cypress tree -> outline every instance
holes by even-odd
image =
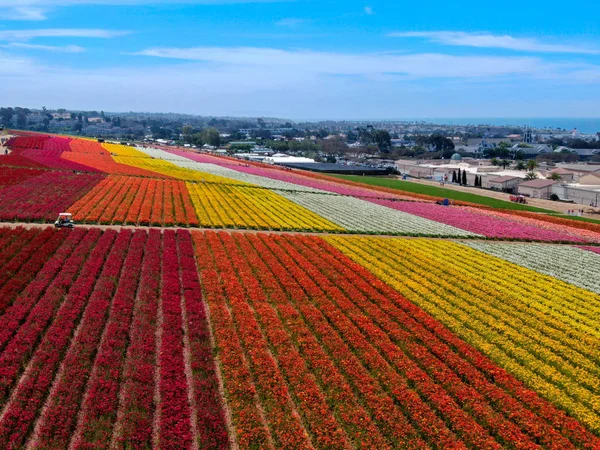
[[[465,169],[462,174],[462,184],[466,186],[467,186],[467,174]]]
[[[452,176],[452,183],[456,183],[457,181],[457,176],[456,171],[453,171]]]
[[[460,168],[458,169],[457,182],[458,184],[462,184],[461,170]]]

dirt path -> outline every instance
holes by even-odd
[[[566,213],[567,210],[574,209],[594,210],[600,212],[600,208],[592,208],[588,206],[576,204],[557,202],[541,199],[527,198],[527,204],[530,206],[542,208],[562,213]],[[447,183],[442,188],[493,198],[510,202],[510,194],[484,189],[478,189],[449,184]],[[412,178],[408,181],[420,184],[439,187],[439,182]],[[594,215],[585,215],[594,218],[598,217]]]

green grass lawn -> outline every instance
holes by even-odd
[[[554,214],[550,214],[553,216],[571,220],[600,224],[600,220],[586,217],[575,216],[571,216],[558,213]]]
[[[520,210],[536,212],[553,213],[553,211],[510,202],[471,193],[467,193],[459,191],[401,180],[379,177],[375,177],[348,175],[330,175],[339,178],[371,185],[384,187],[412,193],[428,195],[437,197],[483,205],[499,209],[516,210]]]

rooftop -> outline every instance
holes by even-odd
[[[544,188],[550,186],[557,183],[557,181],[545,179],[533,179],[535,180],[530,180],[519,184],[519,187]]]

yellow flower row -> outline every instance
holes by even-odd
[[[442,322],[463,339],[473,345],[533,389],[580,420],[596,432],[600,432],[600,341],[598,326],[584,319],[586,310],[600,306],[600,296],[497,258],[491,257],[462,245],[446,241],[344,237],[327,237],[328,241],[354,260],[367,268],[406,297]]]
[[[202,181],[214,183],[222,183],[240,185],[249,185],[247,183],[199,171],[178,166],[169,161],[154,158],[132,147],[114,144],[102,144],[105,149],[110,152],[114,160],[119,163],[124,164],[182,180],[198,181]]]
[[[188,182],[186,184],[200,222],[200,226],[211,227],[298,230],[311,230],[344,231],[341,227],[267,189],[242,187],[204,183],[194,183]]]

